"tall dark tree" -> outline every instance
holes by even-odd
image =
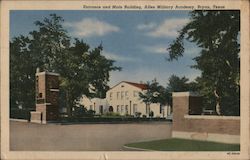
[[[179,36],[170,45],[168,49],[169,51],[168,61],[176,60],[184,54],[184,39],[195,43],[202,49],[199,56],[195,57],[194,59],[196,63],[193,67],[197,69],[201,70],[201,77],[199,77],[197,81],[201,87],[201,93],[204,95],[207,106],[216,106],[215,109],[219,115],[239,115],[239,82],[240,60],[239,56],[240,46],[239,42],[240,24],[240,11],[194,11],[190,12],[190,22],[179,31]]]
[[[21,37],[14,38],[12,42],[10,44],[10,52],[11,50],[10,59],[10,94],[11,92],[10,101],[11,109],[16,109],[19,107],[23,108],[23,109],[27,110],[34,107],[35,103],[35,83],[34,78],[35,80],[34,70],[31,70],[34,68],[33,57],[31,53],[28,48],[28,45],[30,42],[29,38],[24,36],[19,36]]]

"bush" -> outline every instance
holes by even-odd
[[[30,119],[30,110],[24,109],[11,109],[10,114],[10,118],[19,119],[31,120]]]
[[[138,118],[141,116],[141,112],[135,112],[135,117]]]
[[[105,116],[110,117],[121,117],[121,115],[119,113],[115,112],[108,112],[102,115],[105,117]]]
[[[147,118],[147,116],[146,115],[142,115],[142,118]]]
[[[154,117],[154,112],[152,111],[150,111],[149,116],[149,117],[153,118],[151,117]]]
[[[72,113],[72,117],[80,118],[81,117],[94,117],[95,113],[95,111],[91,110],[87,110],[87,109],[81,106],[79,107],[75,107],[73,112]]]

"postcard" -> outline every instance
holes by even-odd
[[[111,0],[99,1],[91,1],[47,0],[43,1],[23,0],[3,0],[1,6],[1,159],[11,160],[16,159],[94,159],[102,160],[135,159],[249,159],[249,36],[249,2],[244,0],[232,1],[223,0],[209,1],[194,0],[188,1],[140,1],[115,1]]]

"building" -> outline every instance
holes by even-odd
[[[88,98],[88,97],[84,95],[80,100],[80,102],[87,110],[91,110],[95,111],[95,114],[102,114],[108,112],[108,106],[109,106],[107,101],[106,99],[96,98]]]
[[[136,111],[137,112],[141,113],[141,115],[146,115],[148,118],[150,111],[154,111],[154,117],[162,117],[162,110],[160,106],[160,104],[155,104],[157,103],[152,104],[148,107],[146,107],[146,105],[139,97],[139,93],[141,92],[142,93],[146,91],[147,87],[145,84],[136,83],[124,81],[122,81],[107,91],[106,96],[109,106],[109,108],[113,109],[113,111],[118,113],[122,115],[136,115]]]
[[[121,115],[131,115],[136,116],[139,112],[141,116],[144,116],[149,117],[149,114],[152,110],[153,114],[154,112],[153,117],[166,117],[170,115],[171,114],[169,110],[171,108],[168,106],[162,106],[158,103],[151,103],[150,106],[146,106],[146,104],[140,99],[139,94],[140,93],[144,93],[147,89],[147,85],[139,83],[135,83],[126,81],[123,81],[114,86],[106,92],[106,99],[102,99],[96,98],[90,99],[88,98],[89,97],[83,96],[80,102],[83,105],[89,110],[93,110],[98,114],[102,114],[108,112],[113,112],[118,113]]]

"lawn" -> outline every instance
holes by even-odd
[[[143,142],[127,144],[124,146],[151,150],[164,151],[239,151],[240,149],[240,145],[238,144],[229,144],[212,142],[204,141],[193,140],[179,139],[173,138],[171,139],[157,140],[153,141]]]

